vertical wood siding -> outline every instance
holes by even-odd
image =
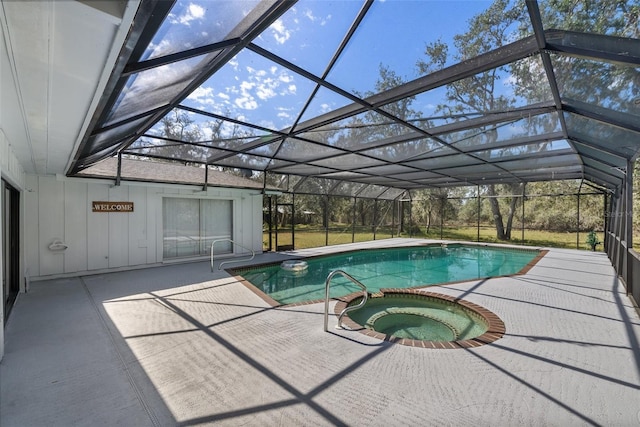
[[[55,275],[81,273],[157,264],[163,262],[162,239],[162,197],[173,197],[205,198],[232,200],[234,207],[234,239],[242,245],[252,248],[257,252],[262,251],[262,198],[256,191],[228,189],[210,189],[203,195],[199,190],[181,186],[122,185],[117,187],[111,182],[88,181],[42,176],[27,175],[26,182],[31,191],[25,194],[25,256],[31,278]],[[92,212],[92,201],[129,201],[134,203],[134,213]],[[63,251],[51,251],[48,246],[56,239],[60,239],[69,247]]]

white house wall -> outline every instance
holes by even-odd
[[[0,176],[12,185],[15,189],[22,190],[25,179],[25,174],[20,164],[14,155],[11,149],[10,143],[1,127],[0,128]],[[4,354],[4,304],[0,300],[0,361]],[[0,283],[0,295],[4,299],[5,292],[3,283]],[[4,245],[0,244],[0,260],[4,256],[3,252]],[[0,242],[4,241],[2,227],[0,227]],[[20,288],[24,290],[24,282],[21,278]],[[0,261],[0,278],[2,275],[2,264]],[[0,126],[2,125],[0,121]]]
[[[72,275],[152,265],[163,263],[162,220],[162,197],[179,197],[232,200],[234,209],[233,228],[233,238],[240,245],[262,252],[262,197],[256,190],[219,189],[209,188],[206,193],[193,186],[178,186],[132,183],[123,183],[119,186],[114,186],[112,181],[72,179],[62,177],[27,175],[25,198],[25,236],[26,264],[31,280],[60,275]],[[134,211],[130,213],[108,213],[92,211],[92,201],[123,201],[134,202]],[[56,240],[60,240],[68,248],[64,250],[52,250],[48,247]]]
[[[2,128],[0,128],[0,170],[3,178],[15,188],[20,189],[24,188],[25,174],[21,165],[14,155],[9,142],[4,133]]]
[[[22,117],[17,94],[13,82],[13,78],[5,46],[4,33],[0,30],[0,161],[0,176],[20,192],[24,188],[25,174],[24,170],[14,153],[13,146],[25,143],[25,127]],[[0,300],[0,361],[4,354],[4,304]],[[5,293],[4,284],[0,283],[0,295],[4,298]],[[0,244],[0,260],[4,255],[2,251],[4,246]],[[3,242],[2,228],[0,226],[0,242]],[[24,289],[24,281],[21,277],[20,289]],[[0,261],[0,277],[2,274],[2,265]],[[24,205],[21,200],[21,213]]]

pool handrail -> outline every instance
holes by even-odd
[[[328,315],[329,305],[330,283],[335,275],[340,274],[358,286],[363,290],[363,298],[360,303],[354,306],[349,306],[342,310],[338,318],[338,327],[344,329],[342,325],[342,318],[346,313],[360,308],[367,302],[368,296],[368,292],[366,286],[343,270],[334,270],[329,273],[325,282],[325,294],[324,317],[324,331],[328,333]]]
[[[227,241],[232,243],[232,245],[236,245],[243,249],[247,250],[251,252],[251,257],[246,259],[235,259],[221,262],[218,267],[218,270],[221,270],[222,265],[230,263],[246,261],[250,261],[254,259],[255,255],[255,251],[249,248],[243,246],[239,244],[233,240],[229,238],[225,238],[223,239],[217,239],[212,242],[211,247],[211,254],[210,258],[211,268],[211,272],[215,271],[214,270],[214,247],[215,243]]]

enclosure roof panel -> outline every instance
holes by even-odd
[[[274,0],[230,1],[181,0],[142,3],[94,116],[67,172],[74,176],[103,159],[114,156],[169,160],[233,171],[255,181],[293,191],[373,197],[421,188],[582,178],[609,189],[620,185],[622,172],[640,151],[640,48],[637,0],[573,4],[571,9],[564,2],[515,0],[430,2],[409,0],[331,2],[323,0],[278,1]]]

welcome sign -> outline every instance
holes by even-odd
[[[102,212],[129,213],[134,211],[134,203],[125,201],[118,202],[106,201],[92,201],[92,208],[93,212]]]

